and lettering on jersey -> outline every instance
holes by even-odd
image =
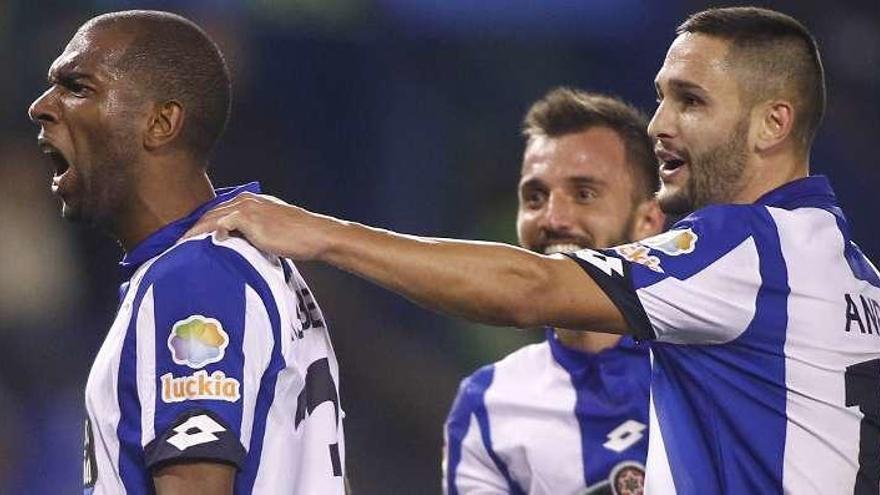
[[[860,294],[856,295],[846,293],[844,296],[846,302],[845,327],[845,332],[850,332],[856,328],[852,324],[856,324],[860,334],[875,334],[880,336],[880,303],[876,300]],[[860,304],[855,302],[860,300]]]
[[[175,323],[168,338],[168,347],[171,352],[174,363],[188,366],[194,369],[199,369],[209,364],[221,361],[229,344],[229,337],[218,320],[197,314]]]

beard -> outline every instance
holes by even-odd
[[[730,139],[698,155],[691,156],[689,176],[686,183],[678,191],[670,191],[663,186],[657,196],[659,204],[664,213],[671,215],[685,215],[711,204],[729,203],[740,189],[747,158],[746,141],[749,123],[748,117],[744,117],[736,125]]]
[[[87,170],[83,171],[80,181],[79,205],[70,208],[63,214],[68,220],[86,225],[107,232],[113,232],[127,201],[131,200],[134,181],[133,172],[137,154],[135,150],[134,134],[126,129],[115,133],[95,150],[95,156]]]

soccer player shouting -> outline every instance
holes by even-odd
[[[643,487],[647,447],[648,397],[650,370],[647,346],[613,334],[548,328],[546,341],[520,350],[468,377],[462,384],[446,426],[446,447],[444,451],[444,485],[448,494],[500,492],[542,494],[579,494],[629,482]],[[611,97],[558,88],[532,105],[524,120],[524,132],[528,139],[521,171],[517,228],[520,244],[531,251],[547,254],[576,251],[586,247],[609,247],[660,233],[664,219],[653,196],[660,184],[651,142],[646,133],[647,119],[633,107]]]
[[[218,47],[194,23],[170,13],[130,11],[100,15],[81,26],[49,71],[49,88],[32,105],[28,114],[41,128],[38,143],[56,165],[51,189],[61,198],[63,217],[95,225],[117,238],[126,252],[121,265],[129,281],[122,285],[119,310],[93,365],[87,382],[84,473],[86,494],[343,493],[344,442],[338,396],[338,369],[324,320],[303,279],[287,260],[265,255],[240,238],[217,242],[211,235],[180,241],[181,236],[206,210],[245,191],[260,192],[256,183],[214,192],[207,175],[209,153],[228,121],[231,91],[228,71]]]
[[[880,275],[852,241],[851,230],[826,177],[809,175],[810,148],[825,106],[824,75],[816,43],[807,29],[793,18],[770,10],[744,7],[713,9],[694,14],[681,25],[655,80],[659,105],[648,128],[660,163],[661,188],[658,198],[666,213],[694,211],[661,236],[603,251],[583,250],[571,256],[545,256],[498,244],[404,236],[319,215],[267,198],[245,195],[209,213],[199,230],[239,231],[257,245],[298,259],[319,259],[372,280],[431,308],[483,322],[522,327],[546,325],[572,329],[601,328],[651,341],[652,363],[650,433],[646,493],[879,493],[880,484]]]

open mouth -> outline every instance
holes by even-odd
[[[661,168],[665,171],[672,172],[684,166],[686,162],[683,159],[677,158],[674,159],[661,161]]]
[[[61,151],[47,141],[40,139],[38,143],[42,152],[49,157],[52,166],[50,172],[52,172],[54,178],[58,178],[64,174],[70,167],[70,164]]]
[[[58,177],[62,176],[69,168],[69,164],[68,162],[61,153],[57,151],[53,151],[48,153],[53,166],[52,168],[53,176]]]

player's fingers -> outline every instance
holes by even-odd
[[[217,230],[217,220],[223,216],[216,215],[212,215],[209,213],[199,219],[196,224],[191,227],[184,235],[183,238],[188,238],[208,233]]]

